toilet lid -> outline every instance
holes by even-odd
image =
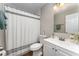
[[[40,43],[35,43],[31,45],[30,48],[32,50],[37,50],[41,48],[42,46],[42,44]]]

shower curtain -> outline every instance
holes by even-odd
[[[15,10],[17,9],[6,7],[10,10],[8,11],[6,11],[7,21],[7,32],[6,39],[7,37],[6,41],[7,45],[6,43],[6,48],[8,55],[13,55],[11,56],[15,55],[13,56],[18,55],[22,55],[24,53],[29,51],[29,46],[34,43],[38,41],[38,38],[40,34],[40,20],[39,20],[36,18],[34,18],[36,17],[31,14],[18,10]],[[31,15],[33,16],[28,16]],[[27,14],[29,15],[26,15]]]

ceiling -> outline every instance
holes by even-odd
[[[21,10],[27,12],[37,15],[40,15],[41,9],[41,8],[47,4],[48,3],[7,3],[4,5],[11,7]],[[64,6],[64,8],[60,10],[56,11],[54,11],[54,15],[55,14],[66,11],[66,10],[71,9],[78,6],[76,5],[79,5],[79,4],[75,3],[65,3]],[[55,4],[55,3],[54,2],[54,4]]]
[[[47,3],[7,3],[4,5],[11,7],[24,11],[37,15],[40,15],[40,11],[42,11],[40,9]]]

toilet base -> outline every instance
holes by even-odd
[[[33,51],[33,56],[42,56],[42,48],[36,51]]]

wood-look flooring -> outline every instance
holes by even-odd
[[[22,55],[25,56],[32,56],[33,54],[33,52],[31,51]]]

